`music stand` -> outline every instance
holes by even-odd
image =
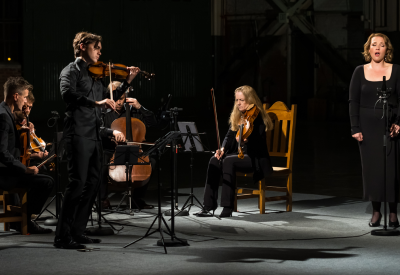
[[[161,211],[161,189],[160,174],[161,172],[160,161],[163,150],[167,144],[172,142],[172,141],[180,138],[180,131],[171,131],[161,138],[155,142],[155,145],[151,146],[147,151],[142,154],[143,157],[148,156],[152,154],[157,154],[158,158],[157,165],[158,171],[157,175],[158,189],[158,213],[150,226],[144,236],[122,247],[125,248],[140,241],[141,240],[159,231],[162,240],[157,241],[157,245],[164,247],[165,254],[167,254],[166,246],[176,246],[176,240],[182,245],[188,246],[187,240],[177,238],[174,233],[171,231],[164,218]],[[150,231],[155,223],[158,220],[158,227],[151,232]],[[172,239],[164,239],[163,232],[169,235]],[[162,228],[162,224],[163,222],[167,230],[166,232]]]
[[[178,126],[182,136],[185,149],[185,152],[190,152],[191,156],[190,168],[191,172],[191,190],[189,196],[179,212],[176,213],[176,217],[182,211],[184,211],[187,207],[187,211],[190,211],[191,207],[195,206],[199,208],[208,213],[211,213],[206,210],[202,204],[194,194],[193,187],[194,189],[193,177],[194,163],[193,165],[194,157],[194,153],[199,152],[205,152],[203,145],[200,138],[200,135],[197,129],[195,122],[178,122]],[[193,201],[195,199],[199,205],[196,205]],[[219,219],[221,219],[217,216],[214,216]]]
[[[125,171],[126,177],[126,182],[128,190],[124,195],[121,200],[116,209],[109,212],[115,212],[120,213],[119,209],[122,203],[126,198],[128,199],[127,203],[129,206],[130,214],[132,214],[132,195],[130,183],[131,183],[131,177],[130,179],[131,173],[130,173],[132,165],[149,165],[149,163],[147,162],[138,163],[138,159],[142,157],[139,156],[139,151],[140,147],[135,145],[120,145],[116,147],[114,163],[108,165],[108,166],[121,165],[125,165],[126,167]]]
[[[48,120],[48,124],[49,128],[55,126],[54,136],[52,148],[49,155],[56,154],[55,161],[55,189],[56,193],[50,201],[42,210],[33,221],[37,221],[40,218],[44,211],[48,212],[54,216],[54,218],[46,219],[43,225],[49,226],[53,226],[57,225],[58,221],[59,214],[61,210],[61,206],[63,198],[63,194],[60,189],[60,172],[59,168],[62,157],[64,153],[64,146],[65,140],[62,139],[63,135],[63,132],[58,132],[58,121],[59,117],[58,113],[52,113],[54,116]],[[55,199],[56,205],[56,214],[54,215],[48,208]],[[49,122],[54,119],[54,124],[49,126]]]

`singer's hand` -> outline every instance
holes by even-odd
[[[363,136],[361,132],[357,133],[351,136],[354,138],[358,141],[360,142],[363,141]]]
[[[395,137],[399,134],[400,128],[400,126],[395,124],[392,124],[391,128],[390,129],[390,137]]]

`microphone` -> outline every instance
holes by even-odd
[[[386,76],[383,76],[383,82],[381,90],[384,94],[386,91]]]
[[[157,119],[158,121],[162,120],[167,119],[166,114],[170,104],[172,97],[172,95],[170,94],[168,94],[168,98],[167,99],[163,105],[159,110],[157,115]]]
[[[52,114],[54,118],[59,118],[60,117],[58,112],[56,111],[51,111],[51,115]]]

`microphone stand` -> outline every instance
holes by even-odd
[[[383,80],[382,89],[378,88],[378,92],[379,100],[377,101],[382,101],[383,105],[383,112],[384,126],[383,139],[384,169],[384,179],[383,183],[384,195],[384,224],[383,229],[377,229],[371,231],[371,235],[378,236],[396,236],[400,235],[400,231],[393,229],[387,229],[387,200],[386,196],[387,190],[386,186],[387,160],[387,134],[389,115],[388,108],[389,110],[388,99],[391,94],[391,88],[387,89],[386,86],[386,78],[387,77],[383,76]]]

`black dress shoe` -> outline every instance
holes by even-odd
[[[132,206],[133,209],[154,209],[154,205],[150,205],[145,202],[144,200],[140,199],[134,199],[134,202]]]
[[[223,210],[219,216],[220,217],[232,217],[233,208],[232,210],[232,208],[224,207]]]
[[[54,242],[53,246],[57,248],[68,249],[76,249],[76,250],[80,249],[84,249],[87,247],[74,241],[71,237],[67,237],[61,238],[56,237]]]
[[[82,244],[86,244],[99,243],[101,242],[101,239],[94,239],[90,238],[85,235],[82,235],[78,236],[74,236],[73,239],[75,242]]]
[[[28,232],[31,234],[49,234],[53,232],[53,230],[52,229],[40,227],[36,222],[30,221],[28,223]]]
[[[381,218],[382,220],[382,215],[380,212],[379,217],[379,219],[373,223],[371,222],[369,222],[369,226],[372,227],[378,227],[380,226]]]
[[[393,227],[396,228],[400,226],[398,218],[395,222],[390,221],[390,218],[389,220],[389,227]]]
[[[205,206],[202,210],[198,212],[193,214],[194,215],[198,217],[210,217],[214,216],[215,209],[213,209],[209,207]],[[210,213],[212,210],[212,214]]]

